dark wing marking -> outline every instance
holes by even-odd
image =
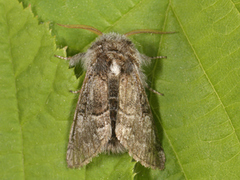
[[[129,150],[129,154],[137,161],[140,161],[141,164],[147,167],[163,169],[164,168],[165,158],[164,153],[157,141],[156,136],[154,131],[153,118],[148,100],[146,95],[145,90],[139,76],[139,73],[136,69],[136,67],[133,67],[133,71],[129,74],[122,73],[120,76],[119,85],[119,108],[117,117],[116,128],[115,132],[117,137],[120,142],[125,148]]]
[[[112,132],[111,127],[111,122],[109,113],[108,98],[108,91],[107,78],[102,75],[97,74],[94,70],[94,65],[88,69],[86,74],[84,82],[80,93],[72,127],[70,132],[69,141],[67,152],[67,160],[68,166],[76,168],[88,164],[94,156],[101,152],[103,147],[108,141],[111,137]]]

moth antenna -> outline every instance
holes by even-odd
[[[74,28],[85,29],[90,31],[98,35],[102,35],[103,33],[99,30],[91,26],[83,25],[68,25],[58,24],[57,22],[57,25],[68,28]]]
[[[129,36],[137,34],[147,33],[158,34],[172,34],[177,32],[164,32],[156,30],[144,29],[138,29],[140,30],[135,30],[125,33],[124,35],[128,37]]]

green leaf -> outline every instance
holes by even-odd
[[[240,38],[239,33],[240,18],[239,13],[239,2],[226,0],[190,1],[126,0],[118,1],[101,1],[75,0],[69,1],[23,0],[25,6],[32,5],[25,10],[14,0],[9,2],[0,0],[0,50],[2,54],[0,60],[0,94],[1,98],[0,109],[0,173],[3,179],[131,179],[191,179],[240,179],[240,147],[239,138],[240,134],[239,91]],[[137,29],[156,29],[164,31],[174,31],[178,33],[166,35],[136,35],[131,37],[139,51],[149,56],[168,55],[168,60],[154,60],[151,66],[145,69],[151,87],[165,94],[163,97],[150,93],[149,98],[155,118],[156,124],[166,156],[166,166],[163,171],[144,168],[138,162],[132,172],[134,164],[128,154],[118,155],[101,155],[93,160],[90,164],[80,170],[67,168],[65,158],[68,135],[78,95],[67,93],[69,89],[76,90],[80,85],[84,76],[80,76],[79,86],[71,70],[67,70],[67,62],[54,58],[54,54],[64,55],[63,51],[55,50],[54,39],[50,34],[47,22],[49,22],[59,47],[68,46],[68,57],[80,52],[84,52],[95,39],[96,35],[85,30],[63,28],[55,25],[55,23],[68,24],[83,24],[92,26],[106,33],[112,31],[123,33]],[[31,9],[43,24],[38,25],[37,19],[32,17]]]

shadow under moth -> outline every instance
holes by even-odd
[[[161,147],[155,131],[153,117],[144,87],[148,87],[145,81],[145,76],[141,70],[141,66],[150,62],[152,58],[142,54],[137,50],[132,42],[126,37],[133,34],[146,33],[165,34],[173,32],[162,32],[154,30],[135,30],[122,35],[115,33],[104,34],[98,30],[90,26],[80,25],[58,25],[69,28],[77,28],[89,30],[100,36],[91,46],[86,53],[80,53],[68,58],[57,56],[62,59],[68,59],[71,67],[75,66],[81,62],[86,71],[86,75],[81,89],[69,137],[69,142],[67,150],[67,163],[69,168],[79,168],[89,163],[92,158],[103,152],[122,153],[127,151],[132,158],[146,167],[164,169],[165,159],[164,151]],[[167,58],[164,56],[159,56],[155,58]]]

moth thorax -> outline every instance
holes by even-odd
[[[110,65],[110,69],[111,73],[112,73],[116,76],[118,76],[120,74],[121,70],[121,68],[118,64],[116,60],[112,60],[112,64]]]

